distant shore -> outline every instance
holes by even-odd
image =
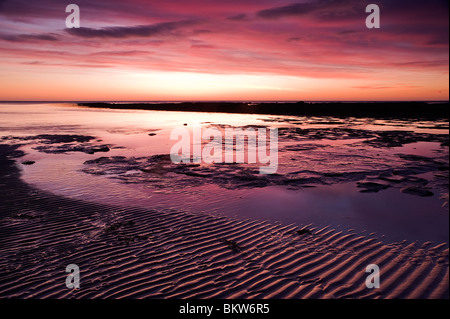
[[[309,116],[361,117],[390,118],[445,119],[449,119],[449,102],[438,102],[434,103],[424,102],[317,102],[260,102],[256,103],[236,102],[190,102],[170,103],[166,102],[158,103],[107,103],[93,102],[91,103],[78,103],[79,106],[98,108],[151,110],[170,111],[227,113],[255,114],[278,115]]]

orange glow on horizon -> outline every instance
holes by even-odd
[[[133,70],[116,71],[100,69],[83,74],[79,72],[62,74],[58,72],[53,73],[41,66],[31,66],[35,72],[28,72],[25,76],[18,74],[8,77],[7,81],[1,80],[0,100],[41,101],[157,101],[212,100],[291,101],[329,101],[340,100],[344,101],[409,100],[448,100],[449,91],[443,80],[431,80],[427,84],[411,82],[406,85],[392,81],[375,81],[371,78],[363,79],[319,79],[269,74],[250,75],[228,74],[215,74],[180,72],[140,72]],[[45,78],[41,77],[39,70],[47,71]]]

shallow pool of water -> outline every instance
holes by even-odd
[[[22,160],[31,160],[37,162],[31,166],[20,165],[25,181],[37,187],[63,196],[96,202],[127,206],[158,207],[214,213],[241,218],[276,221],[288,224],[324,226],[376,235],[387,241],[425,241],[448,242],[448,206],[444,205],[448,187],[434,181],[437,171],[415,176],[429,180],[433,196],[423,197],[402,193],[399,188],[393,187],[375,192],[363,193],[355,180],[338,180],[334,183],[327,179],[325,184],[307,185],[293,189],[278,185],[230,189],[214,183],[177,187],[177,182],[167,181],[168,188],[157,188],[150,183],[124,183],[112,174],[98,176],[83,172],[84,162],[102,156],[147,157],[158,154],[168,154],[174,142],[170,140],[170,132],[177,127],[191,128],[195,125],[218,124],[239,127],[251,125],[266,125],[270,127],[287,127],[315,129],[338,127],[362,130],[411,130],[415,132],[434,134],[449,134],[445,129],[434,128],[436,123],[421,123],[356,119],[343,121],[335,119],[336,124],[325,124],[317,118],[300,118],[295,122],[282,117],[241,114],[226,114],[121,110],[109,110],[82,108],[67,104],[0,104],[0,136],[28,136],[40,134],[74,134],[95,136],[99,143],[109,144],[111,148],[109,152],[90,154],[79,152],[69,152],[62,154],[52,154],[36,151],[36,142],[22,146],[27,154]],[[309,171],[337,173],[352,171],[375,172],[379,169],[403,167],[407,163],[417,163],[409,159],[405,160],[398,157],[398,153],[437,158],[446,161],[448,173],[448,148],[435,141],[419,141],[385,149],[364,144],[367,138],[325,138],[311,139],[307,136],[298,141],[284,138],[280,139],[279,165],[280,173],[285,174],[302,170],[304,175]],[[126,171],[130,178],[140,171]]]

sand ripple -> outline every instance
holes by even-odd
[[[108,207],[55,197],[35,190],[33,196],[23,196],[22,201],[26,205],[17,207],[16,213],[2,219],[0,225],[0,297],[21,298],[448,298],[448,249],[445,244],[437,245],[428,242],[420,246],[407,242],[384,244],[375,238],[350,232],[340,232],[327,228],[318,229],[309,224],[301,233],[297,225],[286,225],[235,219],[199,213],[133,208]],[[81,271],[81,288],[76,291],[65,287],[65,266],[72,263],[78,264]],[[368,290],[365,285],[365,267],[372,263],[377,264],[381,271],[381,288]],[[228,244],[231,240],[242,249],[236,251]]]

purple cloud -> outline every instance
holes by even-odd
[[[118,38],[141,37],[150,37],[160,35],[166,35],[178,29],[198,24],[200,21],[192,20],[186,20],[188,21],[168,22],[149,25],[144,25],[125,27],[109,27],[98,29],[83,27],[79,28],[67,29],[67,32],[72,35],[84,38]]]
[[[59,40],[57,35],[55,34],[21,34],[17,35],[9,34],[11,35],[3,34],[1,36],[0,34],[0,39],[11,42],[20,42],[41,41],[57,41]]]

